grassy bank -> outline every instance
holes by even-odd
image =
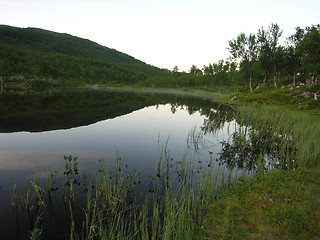
[[[270,128],[285,139],[279,147],[284,151],[288,151],[287,138],[296,144],[296,153],[293,165],[284,170],[274,170],[266,174],[258,174],[252,179],[239,183],[235,183],[213,203],[207,206],[207,214],[203,223],[203,239],[319,239],[320,233],[320,166],[320,117],[318,113],[320,109],[319,102],[311,98],[302,97],[305,92],[312,92],[320,87],[316,86],[312,88],[296,89],[292,90],[286,89],[264,89],[254,94],[244,94],[236,96],[233,100],[223,99],[227,103],[236,105],[238,116],[242,123],[251,126],[258,131]]]
[[[206,218],[203,223],[204,227],[203,239],[319,239],[320,233],[320,173],[319,169],[303,169],[296,171],[275,171],[242,183],[234,185],[232,189],[223,195],[207,208],[207,213]]]

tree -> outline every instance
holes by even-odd
[[[296,83],[296,75],[298,68],[300,64],[300,59],[298,55],[297,56],[296,48],[293,46],[287,46],[285,49],[286,69],[287,67],[288,72],[292,73],[293,75],[293,87],[295,87]]]
[[[303,38],[300,42],[298,47],[299,49],[302,53],[302,60],[303,68],[308,72],[312,74],[312,83],[314,83],[317,76],[319,75],[320,71],[320,26],[319,24],[316,26],[308,27],[306,28],[306,32]]]
[[[202,69],[204,74],[207,75],[211,75],[212,76],[214,72],[213,67],[213,65],[211,64],[207,65],[209,66],[204,65]]]
[[[254,34],[249,34],[251,35],[247,36],[243,33],[242,33],[237,36],[237,39],[232,39],[229,43],[230,48],[227,48],[230,52],[233,59],[240,59],[241,61],[242,62],[246,64],[249,70],[250,75],[249,80],[249,84],[251,93],[253,93],[252,86],[252,70],[253,64],[257,57],[258,53],[258,47],[256,37]]]
[[[277,67],[279,64],[282,56],[282,48],[279,44],[279,39],[282,35],[282,31],[277,24],[272,23],[268,30],[266,32],[262,27],[258,32],[258,40],[260,44],[260,57],[264,62],[263,66],[266,68],[265,71],[272,71],[274,75],[274,85],[277,89]]]
[[[206,86],[210,83],[214,84],[213,83],[214,79],[214,74],[213,65],[209,63],[209,65],[208,66],[204,65],[202,69],[204,76],[204,80],[206,84]]]
[[[195,65],[192,65],[189,71],[190,73],[198,76],[202,75],[202,71]]]
[[[292,72],[293,74],[293,86],[297,85],[296,84],[296,74],[298,70],[298,68],[301,64],[301,59],[302,55],[301,52],[298,47],[300,43],[304,36],[304,31],[302,28],[298,27],[296,29],[296,33],[292,35],[288,38],[288,43],[285,49],[286,55],[286,63],[288,70]]]
[[[174,66],[172,72],[174,73],[178,73],[179,71],[179,70],[178,66]]]

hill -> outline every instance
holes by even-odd
[[[93,81],[112,81],[136,82],[145,79],[149,76],[164,75],[169,74],[169,71],[160,69],[145,63],[117,50],[102,46],[89,40],[80,38],[67,34],[54,32],[36,28],[20,28],[3,25],[0,25],[0,75],[5,77],[21,75],[28,77],[41,76],[56,78],[72,78],[83,79]]]

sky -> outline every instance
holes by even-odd
[[[201,68],[205,65],[229,58],[228,42],[242,32],[246,34],[252,33],[256,34],[261,27],[267,28],[273,23],[277,23],[283,31],[282,41],[295,32],[297,26],[303,27],[320,24],[320,0],[270,0],[266,1],[248,0],[110,0],[0,0],[0,24],[18,27],[34,27],[72,35],[91,40],[105,46],[130,55],[142,61],[155,66],[171,70],[177,65],[180,71],[188,71],[193,64]]]

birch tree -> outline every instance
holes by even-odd
[[[247,37],[244,33],[240,33],[237,37],[236,39],[233,39],[229,41],[229,46],[228,50],[229,50],[233,59],[239,59],[241,62],[246,64],[249,70],[249,80],[250,92],[253,93],[252,86],[252,70],[254,61],[257,59],[258,53],[258,48],[256,35],[252,34],[248,35]]]

